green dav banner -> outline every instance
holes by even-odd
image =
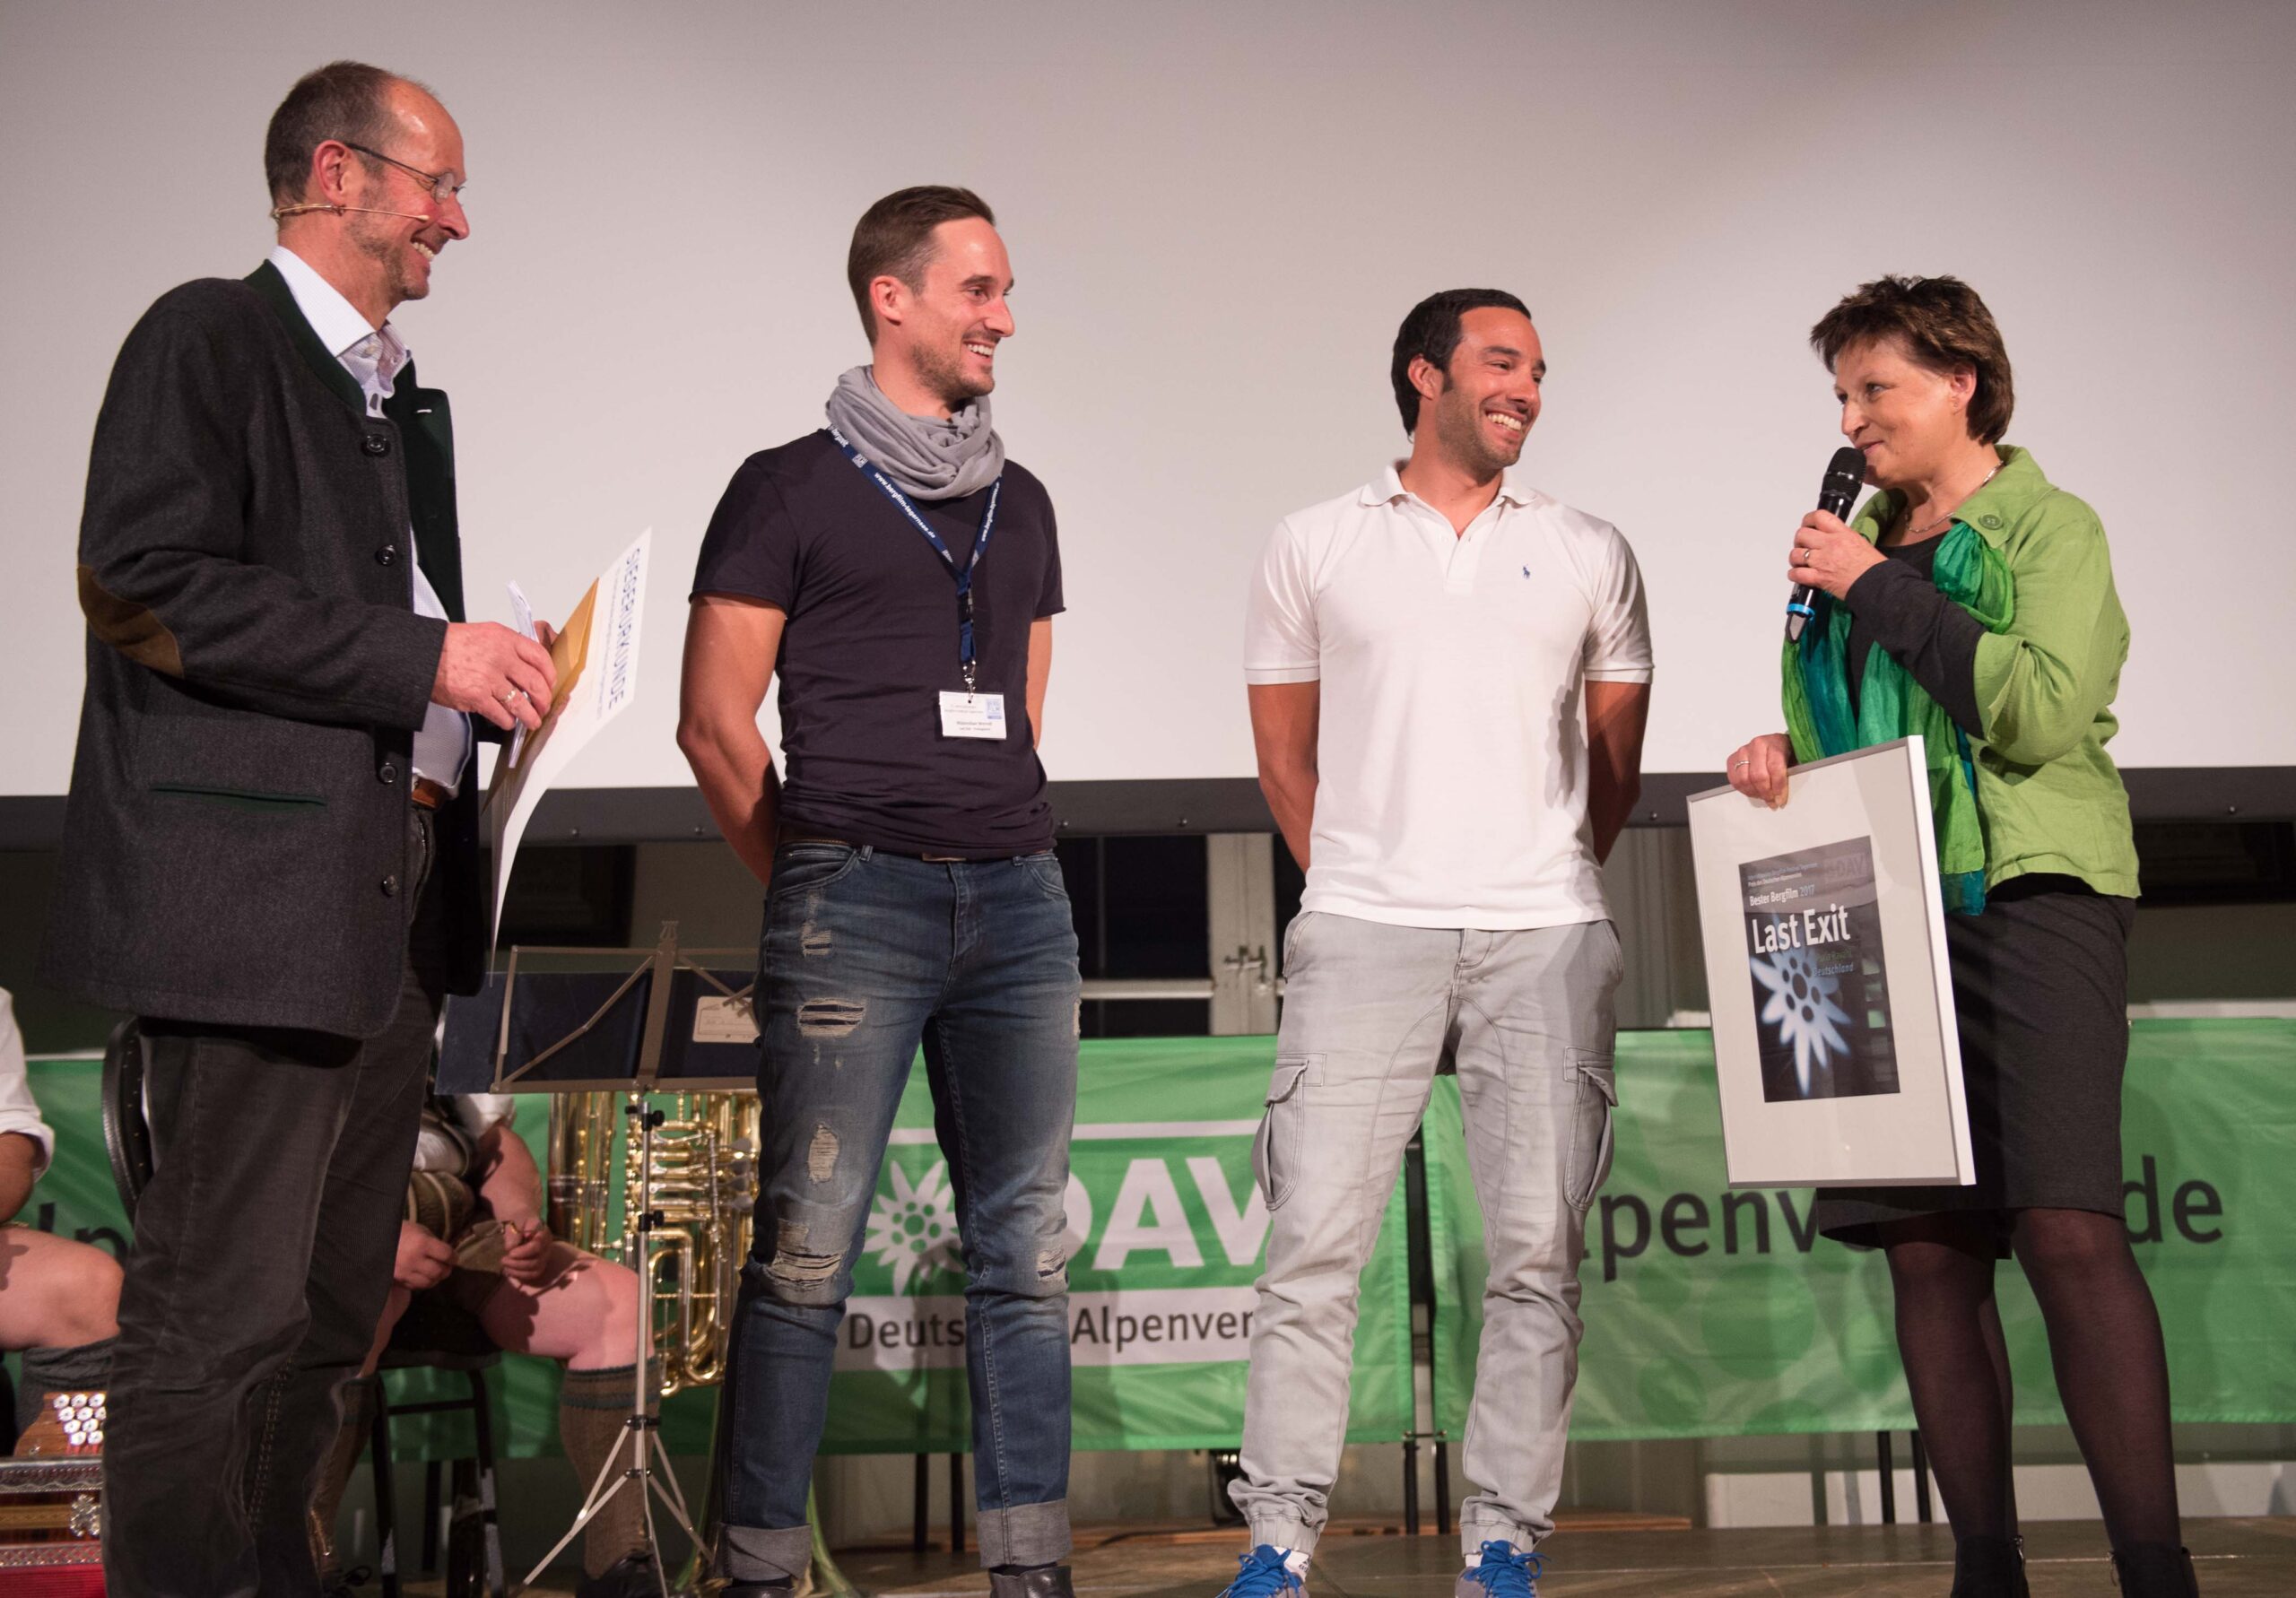
[[[1621,1034],[1615,1166],[1588,1215],[1574,1437],[1608,1438],[1907,1429],[1912,1422],[1894,1344],[1883,1258],[1817,1237],[1807,1190],[1731,1191],[1725,1181],[1709,1036],[1673,1030]],[[1249,1148],[1274,1057],[1273,1038],[1086,1041],[1067,1198],[1075,1446],[1081,1448],[1232,1448],[1239,1438],[1248,1339],[1267,1219],[1250,1177]],[[2296,1423],[2296,1021],[2138,1021],[2133,1028],[2123,1125],[2128,1220],[2164,1321],[2179,1420]],[[960,1271],[945,1165],[932,1136],[930,1099],[919,1068],[902,1103],[839,1346],[826,1452],[952,1452],[970,1447]],[[1436,1314],[1434,1389],[1438,1425],[1460,1437],[1473,1385],[1484,1265],[1454,1083],[1439,1080],[1424,1123]],[[58,1146],[21,1220],[124,1252],[126,1229],[101,1142],[95,1061],[34,1060],[30,1080]],[[1404,1203],[1397,1193],[1362,1281],[1349,1438],[1395,1441],[1408,1427],[1411,1391]],[[556,1366],[509,1357],[489,1379],[504,1455],[554,1453]],[[2003,1264],[1999,1295],[2023,1423],[2060,1421],[2039,1316],[2014,1264]],[[716,1394],[700,1390],[665,1404],[664,1440],[679,1455],[707,1451]],[[467,1423],[453,1417],[403,1422],[396,1436],[402,1458],[467,1453]],[[463,1378],[401,1371],[390,1378],[399,1401],[460,1394]],[[540,1158],[544,1116],[530,1104],[519,1124]]]
[[[1251,1172],[1250,1150],[1273,1065],[1272,1038],[1090,1041],[1083,1044],[1067,1202],[1074,1441],[1078,1449],[1234,1448],[1239,1440],[1250,1332],[1269,1221]],[[953,1451],[969,1446],[962,1287],[947,1169],[932,1132],[932,1107],[920,1068],[901,1104],[839,1345],[825,1452]],[[1411,1373],[1403,1201],[1397,1188],[1363,1281],[1348,1435],[1352,1442],[1395,1441],[1410,1427]]]
[[[1913,1418],[1894,1343],[1888,1268],[1879,1252],[1848,1248],[1815,1234],[1809,1190],[1729,1190],[1722,1150],[1710,1036],[1703,1031],[1621,1033],[1616,1061],[1620,1099],[1613,1171],[1589,1213],[1580,1310],[1586,1326],[1571,1434],[1587,1439],[1909,1429]],[[2127,1220],[2164,1323],[2175,1419],[2189,1422],[2292,1422],[2296,1413],[2296,1021],[2245,1020],[2135,1021],[2126,1081],[2123,1139]],[[1454,1084],[1443,1081],[1425,1121],[1437,1298],[1434,1386],[1439,1426],[1461,1436],[1473,1386],[1484,1257]],[[2061,1423],[2043,1324],[2020,1270],[2004,1261],[1996,1277],[2021,1424]]]
[[[1239,1441],[1248,1345],[1268,1220],[1251,1173],[1250,1149],[1273,1065],[1273,1038],[1085,1041],[1067,1197],[1074,1445],[1082,1449],[1233,1448]],[[920,1061],[900,1104],[839,1341],[824,1453],[953,1452],[970,1450],[961,1269],[946,1163],[934,1140],[932,1103]],[[125,1253],[126,1231],[101,1139],[95,1060],[35,1060],[31,1085],[57,1138],[57,1154],[22,1219]],[[1349,1440],[1396,1441],[1410,1425],[1412,1391],[1403,1202],[1398,1187],[1363,1280]],[[514,1457],[555,1452],[556,1365],[509,1356],[490,1377],[498,1452]],[[712,1390],[680,1393],[663,1405],[663,1440],[675,1455],[708,1452],[717,1394]],[[394,1437],[402,1458],[463,1456],[471,1447],[467,1420],[453,1415],[398,1422]],[[465,1395],[464,1377],[411,1369],[388,1376],[395,1403]],[[546,1159],[543,1105],[524,1101],[517,1125],[540,1161]]]

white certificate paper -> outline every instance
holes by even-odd
[[[1777,811],[1724,786],[1692,796],[1689,814],[1730,1185],[1970,1185],[1975,1178],[1922,741],[1917,736],[1792,769],[1788,802]]]
[[[503,900],[521,838],[543,795],[604,725],[628,706],[636,691],[647,564],[651,545],[649,527],[604,570],[570,612],[552,651],[559,682],[551,713],[533,735],[513,741],[498,764],[482,811],[493,855],[490,944],[499,930]]]

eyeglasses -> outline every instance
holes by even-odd
[[[346,147],[415,176],[426,185],[433,199],[441,204],[457,199],[465,184],[457,180],[457,175],[450,171],[440,174],[432,174],[363,145],[348,141],[339,141]]]

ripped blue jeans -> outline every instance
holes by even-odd
[[[864,1246],[896,1108],[921,1042],[949,1178],[965,1277],[964,1350],[971,1401],[978,1541],[984,1566],[1046,1564],[1066,1554],[1070,1394],[1064,1204],[1075,1096],[1079,987],[1076,937],[1059,866],[1051,853],[986,862],[935,863],[835,844],[800,843],[778,849],[766,907],[760,964],[761,1145],[754,1239],[736,1316],[724,1398],[726,1512],[718,1572],[737,1581],[799,1575],[811,1557],[805,1504],[855,1261]]]

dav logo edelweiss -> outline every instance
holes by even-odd
[[[1072,1173],[1064,1199],[1072,1357],[1077,1364],[1209,1363],[1246,1359],[1256,1295],[1253,1286],[1268,1226],[1267,1212],[1248,1170],[1248,1147],[1255,1122],[1080,1125],[1072,1151]],[[837,1353],[837,1368],[894,1371],[959,1367],[964,1350],[963,1253],[951,1178],[928,1130],[897,1130],[867,1225]]]
[[[944,1161],[933,1164],[914,1184],[898,1163],[887,1161],[891,1190],[879,1195],[868,1222],[864,1251],[891,1269],[893,1293],[905,1293],[918,1276],[936,1269],[961,1269],[958,1227]]]

